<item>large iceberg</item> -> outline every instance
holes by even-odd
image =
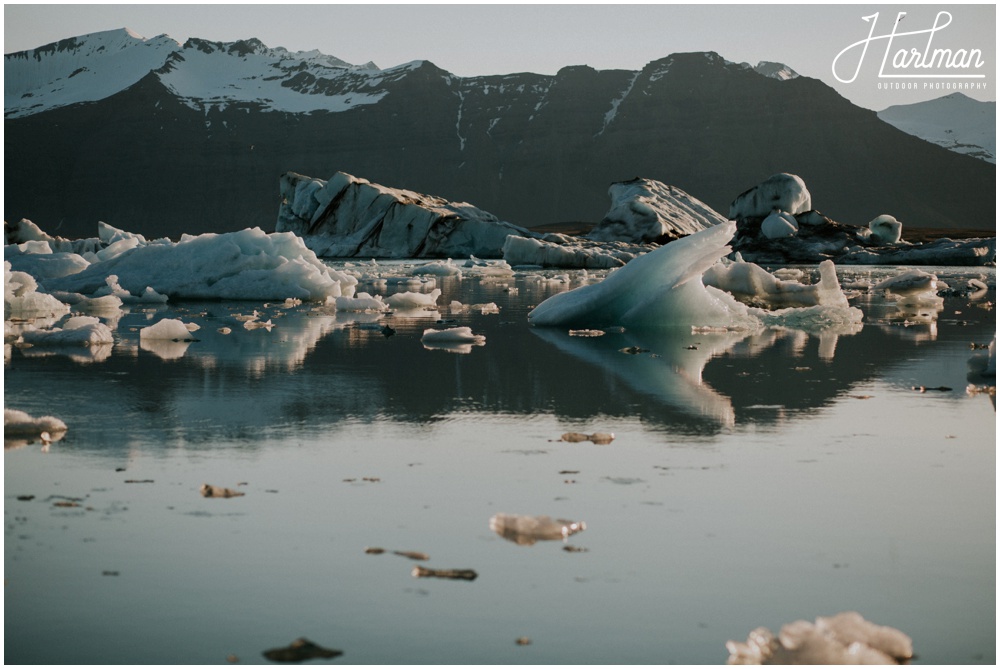
[[[704,203],[676,187],[655,180],[638,178],[612,184],[609,189],[612,205],[602,221],[587,235],[589,239],[597,241],[619,241],[635,243],[655,242],[663,244],[725,222],[726,218]]]
[[[812,197],[801,177],[789,174],[777,174],[740,195],[731,203],[729,217],[737,222],[737,232],[732,244],[734,251],[753,262],[775,264],[817,263],[830,258],[841,264],[942,265],[976,266],[994,264],[996,252],[996,238],[979,238],[960,240],[944,238],[915,245],[902,239],[902,223],[889,214],[878,215],[865,225],[854,225],[837,222],[812,209]]]
[[[44,288],[50,292],[62,291],[90,295],[116,288],[137,296],[167,296],[173,299],[250,299],[271,300],[291,298],[323,302],[327,297],[353,296],[357,278],[327,267],[292,233],[265,233],[257,227],[224,234],[207,233],[195,236],[186,235],[177,243],[166,240],[137,244],[119,254],[103,260],[98,257],[85,269],[76,273],[44,281]],[[112,287],[108,277],[117,277],[117,283]]]
[[[275,229],[279,232],[288,231],[302,237],[310,248],[322,257],[402,258],[499,257],[507,236],[534,236],[528,230],[497,219],[494,215],[466,203],[453,203],[438,197],[382,186],[339,171],[328,182],[287,171],[280,179],[281,204]]]
[[[743,304],[727,291],[705,284],[702,276],[731,250],[728,244],[736,230],[735,222],[727,222],[665,245],[656,251],[637,258],[609,275],[604,281],[554,295],[537,306],[527,317],[532,325],[580,328],[604,328],[620,326],[629,328],[696,327],[738,329],[753,329],[767,325],[817,326],[860,322],[863,313],[849,305],[839,286],[831,262],[821,269],[822,283],[813,291],[814,299],[810,306],[785,308],[773,311]],[[721,282],[729,277],[716,271],[716,279]]]

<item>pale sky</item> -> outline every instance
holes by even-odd
[[[589,65],[597,69],[639,70],[647,63],[676,52],[715,51],[730,61],[756,63],[762,60],[783,62],[803,75],[821,79],[859,106],[876,109],[941,97],[957,90],[979,100],[996,100],[996,4],[962,5],[946,4],[869,5],[749,4],[719,5],[650,4],[628,5],[577,4],[321,4],[299,5],[249,4],[89,5],[4,4],[4,53],[29,49],[90,32],[127,27],[148,38],[166,33],[180,42],[192,37],[225,42],[255,37],[271,47],[282,46],[293,51],[317,50],[355,64],[371,61],[384,68],[415,60],[428,60],[459,77],[520,72],[551,74],[566,65]],[[878,77],[898,11],[906,11],[882,73],[926,74],[916,66],[892,70],[892,53],[946,49],[959,56],[979,51],[974,63],[935,70],[936,78]],[[841,80],[859,74],[850,84],[836,81],[832,64],[839,53],[870,35],[875,37],[861,60],[862,44],[850,50],[838,61]],[[932,33],[928,31],[947,22],[940,12],[949,12],[952,22]],[[878,13],[873,25],[861,18]]]

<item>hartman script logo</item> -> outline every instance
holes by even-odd
[[[939,48],[935,43],[935,37],[940,42],[944,36],[937,37],[952,23],[952,14],[947,11],[939,11],[930,28],[901,31],[902,23],[907,16],[907,12],[899,12],[889,32],[876,35],[880,13],[860,17],[870,24],[868,36],[843,49],[833,60],[832,69],[834,77],[842,83],[849,84],[856,80],[868,54],[869,46],[885,39],[881,62],[878,72],[878,79],[985,79],[986,74],[974,72],[985,65],[979,48]],[[848,61],[857,56],[857,65],[852,75],[845,78],[837,63],[849,53]],[[880,44],[875,53],[881,51]]]

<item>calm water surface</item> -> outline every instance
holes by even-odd
[[[188,303],[122,312],[112,351],[12,350],[4,371],[4,406],[61,418],[70,429],[52,445],[5,443],[5,663],[187,663],[266,662],[260,653],[303,637],[345,654],[329,662],[345,664],[721,664],[727,639],[744,640],[751,630],[851,610],[911,635],[919,663],[996,663],[996,413],[990,398],[966,393],[970,343],[988,343],[995,332],[995,272],[985,301],[950,298],[932,321],[884,305],[860,304],[868,318],[860,330],[819,333],[775,329],[756,334],[612,333],[590,339],[527,326],[526,312],[561,287],[533,277],[442,279],[440,304],[496,302],[500,314],[334,314],[309,304],[291,308],[249,303]],[[490,531],[489,518],[499,512],[584,520],[588,529],[568,539],[520,546]],[[462,351],[425,348],[419,336],[442,317],[486,336],[486,345]],[[200,324],[197,342],[145,348],[137,330],[166,316]],[[393,552],[426,552],[428,568],[474,569],[474,582],[414,577],[412,560]],[[615,433],[609,445],[558,441],[568,431]],[[233,316],[259,309],[276,327],[249,331]],[[238,489],[243,497],[210,500],[198,494],[203,482]],[[885,272],[858,267],[840,271],[845,282]],[[980,272],[938,271],[939,276],[981,276]],[[920,393],[913,386],[952,388]]]

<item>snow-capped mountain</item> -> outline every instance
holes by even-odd
[[[77,103],[98,101],[124,90],[153,71],[176,97],[195,109],[250,102],[266,110],[291,112],[342,111],[357,105],[376,103],[384,94],[379,85],[418,64],[408,64],[384,72],[372,63],[356,66],[318,51],[292,52],[280,47],[270,49],[254,38],[227,44],[192,38],[182,45],[167,35],[147,39],[126,28],[80,36],[5,57],[5,118],[17,118]]]
[[[5,57],[5,220],[33,219],[60,236],[92,236],[98,219],[151,236],[275,226],[281,173],[296,172],[325,178],[341,171],[394,188],[434,194],[451,201],[468,202],[520,227],[560,222],[598,222],[608,209],[608,185],[640,177],[669,183],[722,212],[735,195],[772,174],[791,171],[807,180],[834,219],[862,224],[886,212],[914,227],[994,227],[995,168],[898,132],[820,82],[777,63],[732,63],[716,53],[674,53],[634,71],[568,66],[551,76],[528,73],[461,78],[421,60],[381,70],[371,63],[356,66],[317,51],[293,52],[249,39],[224,44],[193,38],[182,44],[166,36],[145,39],[126,29],[82,36]]]
[[[878,113],[878,117],[902,131],[934,143],[955,152],[978,158],[992,163],[996,163],[996,103],[975,100],[961,93],[957,92],[937,99],[913,104],[892,106]]]

